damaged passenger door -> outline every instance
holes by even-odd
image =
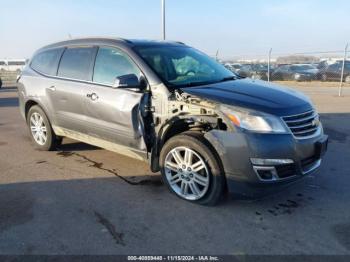
[[[144,125],[143,117],[141,113],[148,102],[148,96],[140,86],[142,75],[140,70],[129,57],[126,53],[116,48],[108,47],[100,47],[97,54],[94,68],[93,79],[93,84],[86,88],[85,92],[86,96],[86,116],[89,127],[88,134],[101,139],[139,150],[146,151],[146,147],[144,139]]]

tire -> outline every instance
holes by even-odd
[[[160,154],[160,164],[162,177],[169,190],[182,199],[198,204],[212,206],[218,203],[223,195],[225,184],[225,178],[221,162],[215,151],[204,137],[200,133],[188,132],[173,137],[165,143]],[[185,152],[189,155],[192,154],[191,160],[186,161]],[[174,155],[180,156],[179,161],[175,159]]]
[[[31,107],[27,115],[27,123],[31,139],[36,149],[43,151],[51,151],[56,149],[62,142],[62,138],[56,136],[51,126],[50,122],[48,118],[44,112],[39,106],[36,105]]]
[[[346,82],[344,83],[350,83],[350,75],[349,75],[347,76],[346,76],[344,81]]]
[[[292,79],[292,80],[296,81],[300,81],[300,79],[298,79],[297,74],[293,74]]]
[[[262,78],[262,76],[258,74],[255,74],[251,77],[256,80],[261,80]]]
[[[322,74],[321,76],[321,80],[325,82],[325,81],[329,80],[327,78],[327,75],[326,74]]]

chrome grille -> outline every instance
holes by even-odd
[[[319,121],[319,117],[318,115],[315,111],[311,110],[313,111],[308,111],[304,113],[296,115],[283,117],[284,122],[285,122],[290,129],[293,134],[296,138],[303,138],[314,135],[319,129],[320,122]]]

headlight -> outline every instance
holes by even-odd
[[[231,121],[234,125],[245,130],[256,132],[271,133],[287,133],[288,131],[286,127],[281,120],[281,119],[275,116],[267,114],[235,107],[221,106],[221,110]]]

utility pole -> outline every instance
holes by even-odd
[[[216,61],[219,61],[219,50],[218,48],[215,56]]]
[[[267,75],[268,73],[267,78],[268,82],[270,82],[270,72],[271,62],[271,58],[272,48],[270,48],[268,55],[268,71]]]
[[[162,39],[165,40],[166,38],[166,32],[165,23],[166,25],[165,16],[165,0],[161,0],[162,10]]]
[[[339,97],[342,96],[342,88],[344,75],[344,71],[347,54],[348,44],[348,42],[345,47],[343,61],[341,73],[341,76],[339,90],[338,95]]]

